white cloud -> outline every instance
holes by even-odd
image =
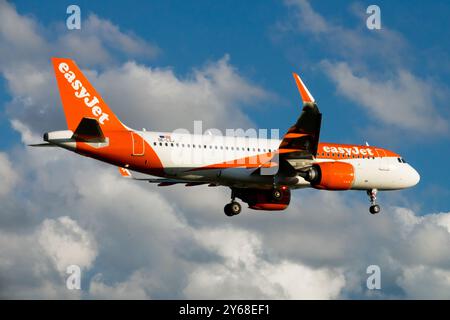
[[[433,99],[434,95],[433,90],[433,86],[425,80],[419,79],[409,72],[405,70],[398,70],[395,76],[387,79],[374,80],[364,76],[358,76],[354,70],[346,63],[332,63],[325,61],[322,65],[326,73],[333,81],[336,84],[338,93],[366,109],[370,116],[381,121],[386,124],[413,131],[419,132],[423,134],[438,133],[446,132],[448,129],[447,121],[440,116],[434,106]]]
[[[0,152],[0,197],[9,194],[12,189],[15,185],[17,181],[17,175],[11,163],[7,154]]]
[[[7,87],[12,97],[6,108],[7,115],[13,120],[16,129],[25,129],[20,124],[27,126],[29,133],[34,134],[52,130],[64,129],[66,125],[61,108],[61,104],[50,60],[51,56],[59,55],[74,58],[113,109],[128,126],[158,130],[173,130],[179,128],[185,128],[192,130],[193,121],[202,119],[204,130],[211,128],[225,128],[225,124],[233,123],[233,127],[250,127],[251,122],[243,110],[247,106],[252,105],[272,97],[270,93],[246,79],[232,66],[228,55],[217,61],[213,61],[194,69],[184,77],[179,76],[171,68],[155,68],[133,62],[123,62],[116,57],[126,55],[129,59],[144,57],[152,58],[160,51],[157,47],[130,33],[121,31],[117,26],[92,14],[83,22],[82,29],[76,32],[67,31],[63,26],[55,26],[58,36],[55,40],[45,35],[55,30],[41,26],[32,18],[19,15],[10,4],[2,1],[3,13],[7,21],[16,26],[8,36],[0,37],[1,48],[0,61],[9,61],[0,65],[0,72],[6,80]],[[24,50],[22,42],[12,42],[8,39],[13,36],[17,29],[18,37],[28,42],[27,55],[23,56],[19,53]],[[38,39],[34,42],[26,40],[29,38]],[[26,143],[32,142],[25,138]]]
[[[320,34],[328,31],[330,28],[325,18],[319,14],[315,12],[311,6],[308,1],[300,0],[289,0],[284,2],[290,7],[298,9],[294,11],[296,19],[298,19],[296,22],[295,27],[302,31],[302,30],[311,32],[315,34]]]
[[[115,61],[115,53],[119,52],[125,54],[129,57],[136,57],[153,58],[159,54],[160,50],[157,46],[150,44],[141,38],[131,33],[125,33],[120,30],[118,26],[107,20],[100,18],[94,14],[90,14],[83,22],[81,32],[60,32],[61,35],[54,46],[56,51],[61,55],[75,57],[80,64],[91,66],[94,65],[109,65]]]
[[[243,111],[243,106],[267,99],[270,95],[261,88],[248,82],[237,71],[229,62],[228,55],[216,62],[211,62],[200,68],[194,70],[190,76],[184,79],[180,78],[171,69],[151,68],[129,62],[118,68],[111,68],[93,79],[109,101],[114,101],[113,109],[116,109],[130,126],[144,127],[148,129],[169,131],[179,128],[185,128],[191,131],[194,120],[203,120],[203,130],[210,128],[224,128],[232,122],[233,126],[246,128],[251,125],[251,121]]]
[[[357,65],[361,67],[361,63],[370,58],[381,58],[386,63],[390,65],[405,62],[404,54],[408,48],[407,42],[402,35],[384,24],[382,29],[371,32],[366,28],[366,18],[365,9],[362,5],[356,4],[351,5],[351,11],[358,19],[358,23],[352,28],[348,28],[329,17],[323,16],[314,10],[309,1],[305,0],[287,0],[286,4],[292,17],[281,23],[283,31],[300,33],[307,35],[320,44],[322,48],[332,51],[332,57],[340,57],[353,62]]]
[[[101,274],[96,275],[92,280],[90,284],[89,291],[90,297],[94,299],[104,299],[139,300],[150,299],[151,297],[147,295],[145,288],[148,284],[148,278],[146,274],[140,271],[135,271],[127,281],[122,282],[109,286],[102,282]]]
[[[78,297],[65,289],[63,266],[75,260],[89,271],[90,277],[84,279],[83,296],[93,298],[244,298],[331,299],[357,295],[370,297],[372,293],[365,290],[366,268],[369,264],[379,264],[382,272],[382,297],[414,297],[418,295],[413,276],[406,271],[423,265],[422,282],[433,280],[423,276],[426,272],[437,273],[450,270],[446,252],[450,242],[448,223],[450,213],[419,216],[409,209],[384,207],[383,214],[370,216],[365,205],[356,200],[356,193],[347,199],[333,192],[305,191],[296,193],[290,208],[285,212],[274,214],[263,212],[245,212],[231,220],[224,216],[221,205],[229,199],[224,189],[196,188],[187,190],[183,188],[163,189],[121,178],[114,168],[58,150],[27,149],[13,155],[19,180],[31,177],[21,186],[21,192],[27,194],[27,202],[34,207],[25,209],[35,220],[21,220],[21,229],[4,226],[0,229],[1,238],[0,273],[6,288],[3,297],[13,290],[15,297]],[[443,281],[435,292],[430,288],[429,296],[438,296],[447,285]],[[389,290],[394,286],[403,291],[404,295],[394,294]],[[70,218],[59,218],[61,207]],[[33,165],[25,160],[33,158]],[[2,208],[0,216],[7,214]]]
[[[62,272],[66,271],[68,266],[72,265],[76,265],[82,268],[89,268],[92,264],[97,254],[96,242],[92,235],[91,235],[80,227],[77,222],[66,216],[53,220],[45,219],[39,229],[37,238],[39,243],[47,254],[55,264],[57,269]]]
[[[190,274],[187,286],[184,291],[185,296],[196,299],[312,299],[329,299],[337,297],[345,284],[345,278],[339,271],[326,268],[314,269],[301,264],[288,261],[271,261],[266,259],[261,239],[255,233],[237,229],[219,229],[209,230],[200,230],[196,232],[196,237],[221,256],[222,260],[196,269]]]
[[[383,23],[382,29],[374,31],[367,30],[365,21],[367,17],[364,6],[356,2],[349,7],[358,20],[352,28],[323,15],[313,9],[310,2],[306,0],[290,0],[285,2],[290,10],[291,18],[281,23],[283,32],[291,36],[292,33],[308,36],[303,38],[308,43],[302,43],[302,54],[309,53],[304,47],[311,47],[317,59],[318,50],[313,49],[318,46],[323,55],[318,62],[324,72],[336,85],[338,93],[363,108],[376,126],[377,135],[389,131],[389,136],[394,136],[393,130],[421,136],[436,134],[444,134],[448,132],[448,120],[443,116],[444,112],[439,104],[446,100],[440,96],[448,96],[448,89],[438,87],[432,78],[423,79],[411,71],[417,62],[411,54],[413,50],[402,34],[389,28],[388,23]],[[289,38],[289,47],[293,41]]]
[[[29,17],[18,14],[14,7],[14,6],[3,0],[0,0],[0,69],[4,68],[8,66],[12,67],[18,61],[22,61],[28,59],[32,59],[35,54],[43,55],[47,52],[46,42],[39,33],[40,27],[35,20]]]
[[[22,225],[23,230],[4,230],[4,227],[0,229],[0,244],[2,248],[0,252],[0,281],[2,285],[0,292],[0,297],[4,298],[55,299],[78,299],[82,296],[80,291],[67,290],[65,278],[66,267],[72,264],[77,264],[83,267],[89,267],[95,254],[91,243],[87,243],[87,232],[80,228],[76,222],[67,217],[62,217],[57,219],[48,219],[36,226]]]
[[[407,292],[409,298],[414,299],[450,299],[450,272],[448,269],[444,270],[440,269],[432,269],[422,266],[417,266],[415,267],[406,267],[402,275],[398,280],[398,284]]]

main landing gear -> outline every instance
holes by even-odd
[[[233,201],[224,206],[224,211],[227,216],[233,216],[239,214],[241,211],[241,206],[239,202]]]
[[[371,205],[369,209],[369,212],[372,214],[378,214],[381,210],[380,206],[377,203],[376,205],[376,201],[377,189],[370,189],[372,190],[367,190],[367,195],[369,196]]]
[[[258,207],[257,204],[264,206],[276,204],[275,205],[283,204],[288,205],[290,197],[290,193],[288,187],[284,186],[278,187],[274,186],[271,190],[262,190],[248,189],[250,190],[231,188],[231,202],[224,206],[224,211],[227,216],[233,216],[237,215],[241,212],[242,208],[240,203],[235,200],[238,196],[241,200],[246,203],[249,204],[249,208],[253,209],[262,210],[266,210],[262,207]],[[270,208],[267,210],[271,210]]]
[[[235,201],[236,195],[235,196],[235,192],[232,188],[231,200],[232,199],[231,203],[229,203],[224,207],[224,211],[226,215],[232,217],[230,216],[238,215],[241,211],[242,209],[240,203]]]

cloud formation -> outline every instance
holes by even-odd
[[[433,85],[424,80],[419,79],[408,71],[404,70],[398,70],[397,74],[386,80],[375,80],[371,79],[367,76],[358,76],[354,70],[345,62],[337,63],[331,63],[325,60],[322,65],[326,73],[336,85],[338,93],[365,108],[370,116],[381,121],[385,124],[424,134],[447,132],[448,128],[447,121],[439,115],[433,103],[434,89]]]
[[[286,4],[290,10],[290,18],[279,24],[279,29],[288,35],[301,34],[307,43],[302,43],[302,47],[319,48],[311,50],[316,54],[319,50],[324,53],[317,64],[324,73],[336,86],[339,94],[359,106],[365,111],[372,121],[376,120],[377,128],[381,125],[387,130],[397,130],[418,136],[435,134],[443,135],[448,132],[448,119],[444,118],[441,104],[445,101],[442,96],[449,96],[448,89],[437,86],[435,81],[430,77],[426,78],[421,77],[413,71],[413,66],[418,63],[411,53],[413,49],[400,33],[383,24],[381,30],[367,30],[365,21],[367,17],[364,6],[357,4],[351,4],[350,9],[359,22],[351,28],[322,15],[313,9],[309,0],[287,0]],[[307,54],[308,50],[302,50]]]
[[[198,187],[187,190],[182,186],[166,189],[121,178],[116,168],[57,149],[34,149],[18,146],[10,152],[0,154],[0,297],[5,298],[222,298],[324,299],[358,297],[445,297],[450,288],[448,277],[450,266],[447,253],[450,242],[450,212],[422,216],[408,209],[387,205],[380,216],[369,216],[366,203],[358,200],[356,193],[346,195],[308,190],[296,195],[288,211],[273,214],[246,210],[232,219],[225,217],[221,207],[229,198],[229,192],[223,188]],[[137,62],[113,63],[109,66],[97,66],[95,60],[82,62],[89,65],[88,76],[104,95],[111,106],[127,123],[141,125],[140,118],[148,118],[154,128],[183,123],[209,113],[208,124],[219,127],[225,123],[248,125],[245,105],[267,98],[267,92],[244,78],[226,57],[220,60],[207,63],[193,70],[188,77],[180,77],[171,69],[153,68]],[[22,66],[18,69],[0,65],[12,100],[7,106],[9,120],[25,142],[35,142],[43,131],[64,125],[62,112],[56,112],[59,103],[46,49],[50,42],[33,19],[18,14],[10,3],[0,2],[2,19],[16,24],[9,32],[20,31],[16,42],[3,33],[0,39],[1,57],[7,54],[5,47],[13,52],[22,48],[30,49],[22,55],[11,54],[11,65]],[[114,39],[130,36],[97,16],[96,31],[88,33],[100,43],[99,53],[110,52],[103,33],[113,30]],[[69,291],[65,285],[65,268],[70,264],[79,264],[82,270],[82,291]],[[382,291],[375,293],[365,287],[366,269],[369,264],[378,264],[382,271]],[[23,43],[31,36],[35,42]],[[136,40],[144,48],[149,44]],[[138,54],[146,51],[133,49]]]

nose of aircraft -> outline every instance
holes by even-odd
[[[409,171],[408,175],[409,185],[411,187],[417,185],[420,180],[420,176],[418,172],[411,166],[409,166]]]

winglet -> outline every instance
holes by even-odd
[[[298,89],[302,98],[303,102],[315,102],[314,98],[313,97],[297,73],[293,73],[294,78],[296,82]]]
[[[123,177],[128,178],[132,178],[131,172],[127,169],[122,167],[118,167],[120,173]]]

